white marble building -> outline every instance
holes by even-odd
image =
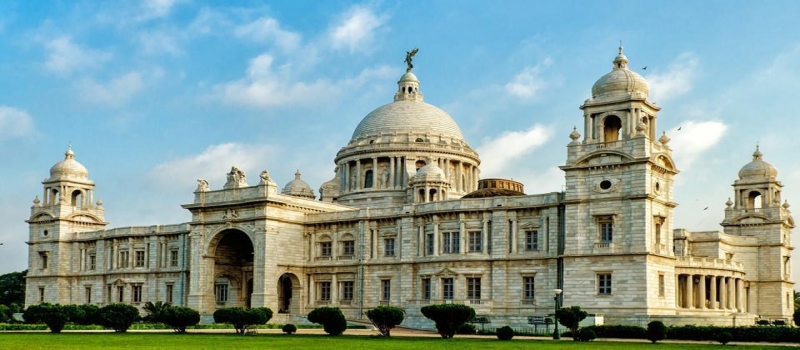
[[[379,305],[396,305],[407,310],[406,326],[433,327],[418,311],[421,306],[440,302],[466,303],[497,325],[526,325],[529,317],[552,314],[555,288],[563,289],[562,305],[579,305],[591,313],[604,314],[606,323],[644,324],[655,318],[669,324],[752,324],[756,318],[790,319],[793,309],[790,269],[792,219],[775,170],[756,148],[752,161],[743,166],[734,182],[721,231],[699,232],[673,228],[673,184],[678,172],[666,134],[658,135],[658,106],[648,100],[649,83],[627,68],[628,60],[619,48],[612,71],[598,79],[583,106],[583,132],[572,131],[564,165],[566,185],[564,192],[525,195],[521,183],[499,179],[479,179],[480,156],[467,144],[456,122],[445,112],[424,102],[419,80],[410,70],[401,77],[393,102],[371,111],[357,126],[349,143],[335,155],[336,177],[321,185],[319,199],[299,174],[280,191],[266,171],[250,185],[243,171],[233,167],[223,188],[213,188],[200,179],[193,203],[183,205],[192,215],[186,223],[107,229],[101,202],[93,199],[95,185],[71,150],[52,169],[31,209],[26,303],[134,303],[161,300],[192,307],[207,315],[222,306],[267,306],[276,311],[278,321],[305,314],[322,304],[340,307],[350,319],[361,319],[364,311]]]

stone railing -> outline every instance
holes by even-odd
[[[681,257],[677,257],[676,267],[691,268],[700,268],[723,269],[742,271],[744,270],[743,263],[724,259],[705,257],[699,257],[683,256]]]

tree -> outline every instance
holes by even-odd
[[[648,323],[646,334],[647,339],[654,343],[658,341],[666,338],[667,330],[666,326],[660,321],[652,321]]]
[[[262,324],[266,323],[269,319],[264,309],[269,310],[269,315],[271,318],[272,314],[271,309],[263,308],[245,309],[241,307],[234,307],[230,308],[224,308],[216,310],[213,315],[215,323],[229,323],[233,325],[238,334],[243,334],[248,326]]]
[[[795,310],[795,311],[793,315],[793,319],[796,326],[800,326],[800,310]]]
[[[57,304],[55,305],[47,303],[41,303],[43,304],[32,305],[27,308],[23,314],[23,317],[26,323],[43,323],[47,325],[51,332],[56,333],[60,333],[64,326],[69,320],[68,314],[67,314],[62,306]]]
[[[4,323],[10,321],[12,314],[10,309],[8,306],[0,304],[0,322]]]
[[[577,341],[579,323],[588,316],[588,313],[584,311],[578,306],[567,307],[559,308],[556,312],[556,316],[559,323],[569,329],[572,335],[573,339]]]
[[[147,316],[143,317],[143,321],[156,323],[163,322],[160,318],[160,313],[165,309],[170,307],[172,305],[168,302],[158,301],[154,303],[148,301],[142,307]]]
[[[104,327],[113,329],[117,332],[126,332],[127,330],[132,324],[140,319],[139,309],[131,305],[120,303],[115,303],[104,306],[100,309],[99,318],[100,324]]]
[[[403,309],[393,306],[379,306],[366,312],[366,315],[383,336],[389,337],[391,329],[400,324],[404,319],[404,315],[405,313]]]
[[[199,312],[188,307],[178,306],[169,306],[162,309],[158,314],[159,321],[172,327],[177,333],[184,333],[187,327],[198,324],[200,320],[200,316]]]
[[[800,310],[800,292],[799,292],[795,290],[793,291],[794,303],[794,310]]]
[[[421,313],[426,317],[434,321],[438,332],[442,338],[448,339],[452,338],[461,325],[475,317],[475,312],[473,308],[462,304],[438,304],[436,305],[429,305],[421,308]]]
[[[26,271],[7,273],[9,274],[0,275],[0,304],[9,306],[13,303],[22,305],[25,301],[25,277],[27,273],[27,269]]]
[[[310,322],[322,324],[325,332],[332,336],[337,336],[342,334],[347,328],[347,323],[343,314],[339,308],[333,307],[321,307],[313,310],[308,314],[307,318]]]

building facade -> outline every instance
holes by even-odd
[[[654,319],[670,324],[752,324],[757,318],[790,319],[793,309],[791,270],[791,234],[794,223],[774,167],[765,161],[760,151],[739,171],[720,231],[698,232],[673,228],[673,185],[678,172],[666,134],[657,134],[658,106],[648,100],[649,87],[645,79],[627,68],[628,60],[621,47],[611,70],[594,84],[591,97],[583,103],[583,129],[572,131],[563,170],[567,181],[563,192],[525,195],[522,184],[508,179],[479,179],[480,158],[464,139],[456,122],[445,112],[423,101],[419,79],[409,70],[400,78],[394,101],[371,112],[357,126],[349,143],[335,155],[335,177],[320,187],[319,199],[297,171],[295,179],[280,190],[265,169],[255,184],[249,184],[244,172],[233,166],[222,188],[212,189],[207,181],[199,179],[193,202],[182,206],[192,214],[186,223],[107,229],[102,202],[93,200],[94,184],[70,148],[62,161],[54,165],[31,209],[26,303],[141,303],[160,300],[191,307],[208,316],[221,307],[271,307],[279,320],[304,315],[317,306],[339,306],[349,319],[362,319],[364,311],[380,305],[395,305],[407,310],[405,325],[430,328],[434,326],[418,312],[421,306],[436,303],[464,303],[490,318],[493,325],[524,326],[531,317],[551,314],[556,301],[554,289],[564,290],[559,302],[604,315],[606,323],[643,325]]]

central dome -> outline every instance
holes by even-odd
[[[380,107],[368,114],[358,125],[351,138],[356,139],[381,134],[418,132],[435,134],[460,139],[464,139],[459,127],[453,119],[447,113],[436,107],[421,101],[409,100],[399,100]]]

